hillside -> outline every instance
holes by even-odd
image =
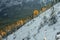
[[[4,40],[45,40],[43,39],[48,40],[56,40],[57,33],[60,32],[60,3],[58,3],[46,11],[42,13],[35,18],[28,22],[15,32],[12,34],[6,37]]]

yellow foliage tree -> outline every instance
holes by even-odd
[[[3,36],[7,35],[5,34],[7,33],[2,30],[0,30],[1,33],[0,34]]]
[[[10,25],[9,25],[5,27],[6,32],[12,31],[10,30],[12,29]]]
[[[20,20],[20,24],[23,25],[24,23],[24,21],[22,20]]]
[[[45,11],[46,9],[46,7],[44,7],[43,6],[42,11]]]
[[[1,35],[4,36],[6,35],[6,32],[2,32]]]
[[[37,16],[39,12],[38,10],[34,10],[33,15],[33,17]]]

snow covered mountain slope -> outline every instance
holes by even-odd
[[[55,37],[58,32],[60,32],[60,3],[56,3],[58,4],[54,5],[54,8],[52,7],[46,11],[39,15],[37,15],[39,16],[35,18],[30,21],[23,26],[15,32],[14,33],[10,35],[6,38],[3,40],[45,40],[43,39],[48,40],[56,40],[56,37]],[[53,9],[54,9],[54,10],[53,11]]]

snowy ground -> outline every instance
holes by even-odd
[[[44,40],[45,37],[46,37],[46,40],[55,40],[56,38],[55,38],[57,32],[60,32],[60,3],[57,4],[56,5],[54,5],[54,11],[53,14],[52,14],[52,11],[53,9],[51,8],[39,15],[39,16],[33,19],[30,22],[27,23],[14,33],[10,35],[6,39],[3,40]],[[52,15],[51,14],[52,14]]]

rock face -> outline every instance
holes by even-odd
[[[53,6],[53,7],[42,13],[35,18],[30,21],[21,27],[20,29],[8,36],[6,36],[8,37],[2,40],[7,40],[5,39],[9,40],[59,40],[60,38],[60,3],[57,3],[57,4]],[[54,10],[51,9],[54,7]]]

